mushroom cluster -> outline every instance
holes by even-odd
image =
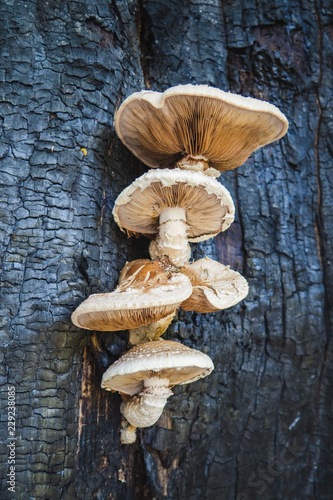
[[[132,344],[138,344],[145,340],[153,340],[159,337],[166,330],[180,305],[191,296],[193,289],[189,278],[172,265],[167,256],[153,261],[142,259],[136,260],[126,264],[121,273],[118,286],[114,292],[90,295],[74,312],[71,319],[75,325],[89,330],[108,331],[130,330],[130,340]]]
[[[139,177],[117,197],[112,215],[120,228],[130,236],[144,235],[152,240],[149,249],[151,260],[141,259],[127,263],[120,274],[119,285],[112,293],[93,294],[75,310],[72,316],[73,323],[82,328],[103,331],[129,330],[129,341],[133,347],[109,368],[103,376],[102,388],[120,393],[123,399],[121,410],[124,419],[121,434],[122,444],[135,442],[135,428],[151,426],[158,420],[174,385],[190,383],[209,374],[213,369],[213,362],[207,355],[176,342],[160,339],[174,317],[178,308],[199,313],[210,313],[231,307],[246,297],[248,290],[247,280],[228,266],[207,258],[190,263],[191,253],[189,242],[200,242],[213,237],[230,226],[234,219],[234,205],[228,190],[216,179],[222,172],[242,165],[253,151],[282,137],[288,130],[287,118],[273,104],[233,94],[205,85],[178,85],[162,93],[150,91],[136,92],[124,101],[115,115],[115,125],[118,136],[133,154],[153,169]]]
[[[159,340],[138,345],[131,349],[112,365],[108,369],[104,374],[102,380],[102,388],[111,391],[119,391],[123,397],[123,402],[121,406],[121,411],[129,425],[124,427],[122,434],[122,442],[127,444],[135,441],[135,428],[140,427],[147,427],[152,425],[160,418],[168,397],[173,394],[170,388],[176,385],[188,384],[208,375],[214,368],[212,360],[205,354],[174,341]]]

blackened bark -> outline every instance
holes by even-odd
[[[2,294],[1,298],[2,470],[7,471],[7,387],[14,385],[17,391],[16,498],[217,499],[330,499],[332,489],[331,420],[332,350],[330,339],[333,319],[332,214],[332,165],[333,145],[332,114],[333,8],[329,1],[297,0],[269,2],[252,0],[124,1],[37,1],[5,0],[1,5],[1,175]],[[211,376],[188,386],[176,388],[159,423],[140,432],[137,444],[123,447],[119,442],[120,396],[100,390],[102,372],[127,348],[127,333],[92,333],[77,329],[70,322],[70,314],[87,295],[114,289],[124,261],[148,257],[146,239],[126,239],[116,226],[110,214],[117,194],[147,169],[121,145],[112,127],[114,110],[126,96],[145,87],[160,91],[181,83],[204,83],[237,93],[265,99],[277,105],[289,118],[290,130],[284,139],[254,153],[244,166],[221,175],[221,182],[232,192],[238,215],[230,229],[209,242],[193,245],[193,257],[210,256],[240,271],[249,280],[250,294],[243,303],[225,312],[204,315],[180,312],[165,336],[210,354],[216,367]],[[13,498],[3,474],[1,498]]]

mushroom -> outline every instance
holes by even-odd
[[[180,271],[178,269],[171,265],[169,260],[166,256],[156,260],[154,264],[149,259],[138,259],[134,261],[126,263],[121,272],[119,279],[119,285],[131,279],[138,271],[142,276],[147,270],[149,271],[151,278],[159,272],[159,266],[163,266],[164,271],[171,273]],[[167,329],[175,315],[176,309],[172,313],[152,323],[143,325],[129,330],[129,340],[130,344],[135,345],[159,338]]]
[[[151,168],[164,168],[177,167],[196,171],[201,170],[209,174],[232,169],[243,164],[253,151],[284,136],[288,128],[288,121],[278,108],[267,102],[234,94],[204,85],[189,85],[174,86],[162,93],[146,90],[132,94],[122,103],[115,116],[115,125],[118,136],[131,152]]]
[[[233,202],[228,190],[215,179],[208,177],[200,172],[193,172],[176,169],[172,170],[166,169],[162,170],[149,171],[138,178],[120,194],[116,200],[113,213],[116,222],[122,230],[127,230],[128,234],[143,234],[150,237],[158,236],[156,240],[151,243],[149,251],[152,258],[167,254],[173,265],[180,266],[189,261],[191,253],[188,241],[195,242],[206,240],[227,229],[233,221],[235,211]]]
[[[248,295],[248,285],[246,279],[237,272],[222,264],[206,257],[197,261],[192,264],[188,264],[181,268],[181,272],[189,278],[193,287],[192,295],[181,304],[181,309],[188,311],[195,311],[201,313],[208,313],[229,308],[241,301]]]
[[[167,324],[164,330],[166,329],[180,303],[190,296],[192,289],[191,283],[187,277],[180,273],[173,272],[173,268],[166,259],[153,261],[147,260],[132,263],[132,272],[123,272],[121,284],[112,293],[93,294],[78,307],[72,315],[72,321],[76,326],[90,330],[111,331],[130,329],[157,322],[162,322],[166,318]]]
[[[214,367],[212,360],[205,354],[185,346],[178,342],[172,341],[159,340],[135,346],[126,353],[112,365],[108,369],[103,375],[101,387],[107,390],[119,391],[124,399],[121,405],[121,412],[132,427],[126,429],[128,434],[122,433],[123,442],[133,442],[133,427],[147,427],[152,425],[158,420],[162,413],[168,397],[172,395],[171,386],[187,384],[193,382],[210,374]]]

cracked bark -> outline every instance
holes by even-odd
[[[328,1],[245,1],[189,0],[185,2],[155,0],[56,2],[5,0],[1,5],[1,146],[1,295],[2,470],[7,470],[6,386],[15,385],[17,392],[16,498],[216,499],[330,499],[332,490],[331,419],[332,350],[331,341],[333,301],[332,131],[333,9]],[[120,396],[100,390],[101,374],[127,347],[127,333],[86,332],[72,327],[69,315],[87,295],[114,289],[124,261],[148,257],[148,240],[125,239],[110,215],[117,194],[147,169],[127,151],[116,136],[112,124],[115,109],[126,96],[144,87],[159,91],[181,83],[205,83],[235,92],[269,100],[282,109],[291,124],[286,138],[254,153],[245,165],[220,177],[235,199],[237,217],[230,229],[213,240],[192,246],[195,259],[207,255],[238,270],[249,280],[250,294],[243,303],[227,311],[208,315],[180,312],[165,336],[210,354],[217,368],[207,379],[175,389],[158,424],[140,432],[136,445],[120,446]],[[3,475],[0,498],[11,498]]]

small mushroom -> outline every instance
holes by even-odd
[[[78,307],[72,315],[72,321],[76,326],[90,330],[105,331],[113,331],[131,329],[161,321],[174,314],[179,305],[192,293],[192,287],[188,278],[180,273],[172,272],[172,266],[164,260],[149,261],[140,262],[136,269],[134,264],[132,271],[125,279],[126,273],[122,273],[122,282],[112,293],[93,294]],[[168,320],[167,327],[172,318]]]
[[[248,295],[248,285],[246,279],[237,272],[222,264],[206,257],[197,261],[192,264],[188,264],[181,268],[181,272],[189,278],[193,287],[193,291],[190,297],[181,304],[181,309],[188,311],[195,311],[201,313],[208,313],[229,308],[241,301]]]
[[[188,241],[195,242],[206,240],[227,229],[234,220],[234,205],[231,197],[226,188],[215,179],[208,177],[200,172],[193,172],[176,169],[172,170],[166,169],[162,170],[149,171],[138,178],[120,194],[116,200],[113,215],[117,223],[122,230],[127,230],[128,234],[143,234],[150,237],[158,237],[150,246],[150,256],[154,258],[164,255],[168,255],[173,265],[180,266],[189,261],[191,253]]]
[[[253,151],[284,136],[288,128],[288,121],[278,108],[267,102],[234,94],[204,85],[188,85],[173,86],[163,93],[152,91],[135,92],[122,103],[115,116],[115,125],[118,136],[131,152],[151,168],[168,168],[176,166],[195,171],[202,170],[209,174],[234,168],[243,164]]]
[[[119,391],[124,399],[121,405],[121,412],[132,427],[147,427],[152,425],[158,420],[162,413],[168,397],[172,394],[171,387],[193,382],[210,374],[214,367],[212,360],[205,354],[174,341],[159,340],[154,342],[150,342],[133,347],[118,360],[104,373],[101,386],[106,390]],[[133,428],[131,428],[131,437],[123,435],[124,442],[133,442]]]

